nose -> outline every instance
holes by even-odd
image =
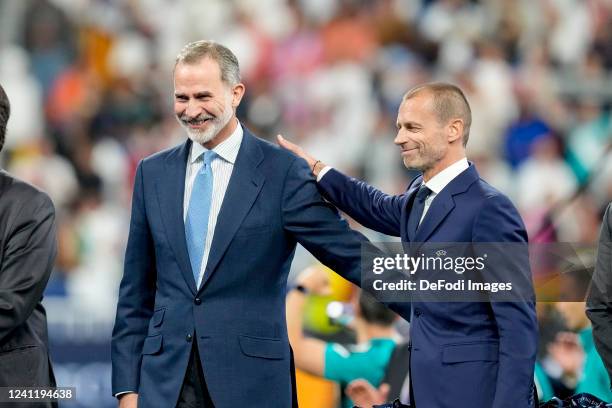
[[[197,103],[192,100],[189,100],[189,101],[186,108],[184,112],[184,115],[191,119],[196,117],[200,114],[201,110],[197,105]]]
[[[396,145],[401,147],[402,144],[406,142],[405,141],[400,135],[400,131],[398,131],[396,136],[393,141]]]

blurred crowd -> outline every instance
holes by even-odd
[[[603,210],[612,197],[612,0],[234,0],[0,0],[0,82],[11,99],[13,110],[0,166],[49,192],[58,210],[60,249],[55,273],[46,294],[91,321],[112,322],[128,227],[132,180],[139,159],[186,140],[172,113],[172,71],[176,54],[189,41],[211,38],[229,47],[238,56],[247,92],[237,114],[241,121],[261,137],[272,140],[278,132],[301,144],[315,156],[390,193],[401,193],[414,174],[405,170],[393,141],[396,113],[403,93],[414,85],[438,79],[454,83],[464,90],[474,113],[467,156],[476,163],[482,178],[512,197],[526,223],[532,241],[590,243],[596,240]],[[557,331],[571,328],[554,307],[543,307],[541,320]],[[296,264],[303,266],[312,261],[299,252]],[[541,347],[542,360],[551,357],[547,347]]]

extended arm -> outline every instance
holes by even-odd
[[[332,168],[319,180],[318,185],[324,196],[332,203],[344,212],[366,227],[388,235],[400,236],[401,215],[402,207],[406,203],[404,195],[393,196],[386,194],[363,182],[346,176]],[[317,177],[319,173],[325,166],[319,161],[311,157],[298,146],[287,141],[279,136],[279,144],[306,160],[311,172]]]
[[[321,197],[307,164],[304,160],[297,157],[289,168],[283,187],[282,209],[284,229],[290,234],[322,263],[354,284],[368,291],[378,298],[379,294],[374,291],[369,279],[373,279],[373,273],[366,274],[362,277],[361,269],[362,265],[362,251],[372,251],[377,252],[376,248],[361,234],[350,229],[347,222],[341,218],[335,208]],[[409,317],[410,303],[395,303],[387,305],[407,320]]]
[[[10,335],[12,331],[24,323],[41,299],[53,267],[57,250],[56,243],[55,211],[52,203],[48,197],[40,192],[33,197],[24,201],[20,211],[12,222],[8,239],[2,252],[4,253],[0,265],[0,343]]]
[[[328,200],[361,224],[366,227],[391,236],[400,236],[401,214],[402,206],[406,205],[406,195],[388,195],[362,181],[349,177],[334,169],[330,169],[318,183],[319,189]]]

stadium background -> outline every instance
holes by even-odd
[[[403,92],[416,84],[433,80],[453,81],[465,90],[474,115],[467,156],[476,163],[482,176],[513,199],[525,220],[532,240],[589,244],[595,242],[603,210],[612,197],[611,115],[612,87],[612,2],[603,0],[441,0],[239,0],[0,0],[0,80],[14,106],[5,148],[0,159],[2,167],[48,191],[58,211],[60,252],[46,295],[53,360],[60,385],[76,385],[80,402],[66,407],[112,407],[115,401],[110,395],[109,343],[129,219],[129,205],[135,165],[145,156],[180,142],[186,138],[172,114],[172,69],[175,55],[186,42],[206,38],[222,42],[238,55],[247,92],[238,113],[241,122],[270,141],[278,132],[299,143],[319,158],[386,191],[400,193],[413,175],[405,170],[393,141],[396,111]],[[308,322],[311,331],[337,338],[339,329],[326,324],[322,305],[330,299],[313,299]],[[543,345],[564,324],[548,305],[540,305]],[[307,253],[298,250],[293,270],[297,272],[314,261]],[[308,383],[304,389],[328,390],[333,399],[332,386]],[[346,287],[339,283],[336,298],[348,298]],[[305,408],[324,407],[323,402],[304,403]],[[568,201],[581,185],[583,193]],[[541,359],[551,358],[541,346]],[[368,232],[374,240],[386,239]]]

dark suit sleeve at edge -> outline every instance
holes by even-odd
[[[52,202],[46,194],[38,192],[32,199],[26,200],[11,227],[12,232],[6,243],[4,255],[0,267],[0,342],[6,339],[14,329],[23,324],[41,299],[53,267],[57,250],[56,239],[55,212]]]
[[[601,228],[600,232],[596,264],[595,270],[587,303],[587,315],[592,322],[594,339],[597,350],[603,361],[610,377],[612,380],[612,202],[607,208]]]

